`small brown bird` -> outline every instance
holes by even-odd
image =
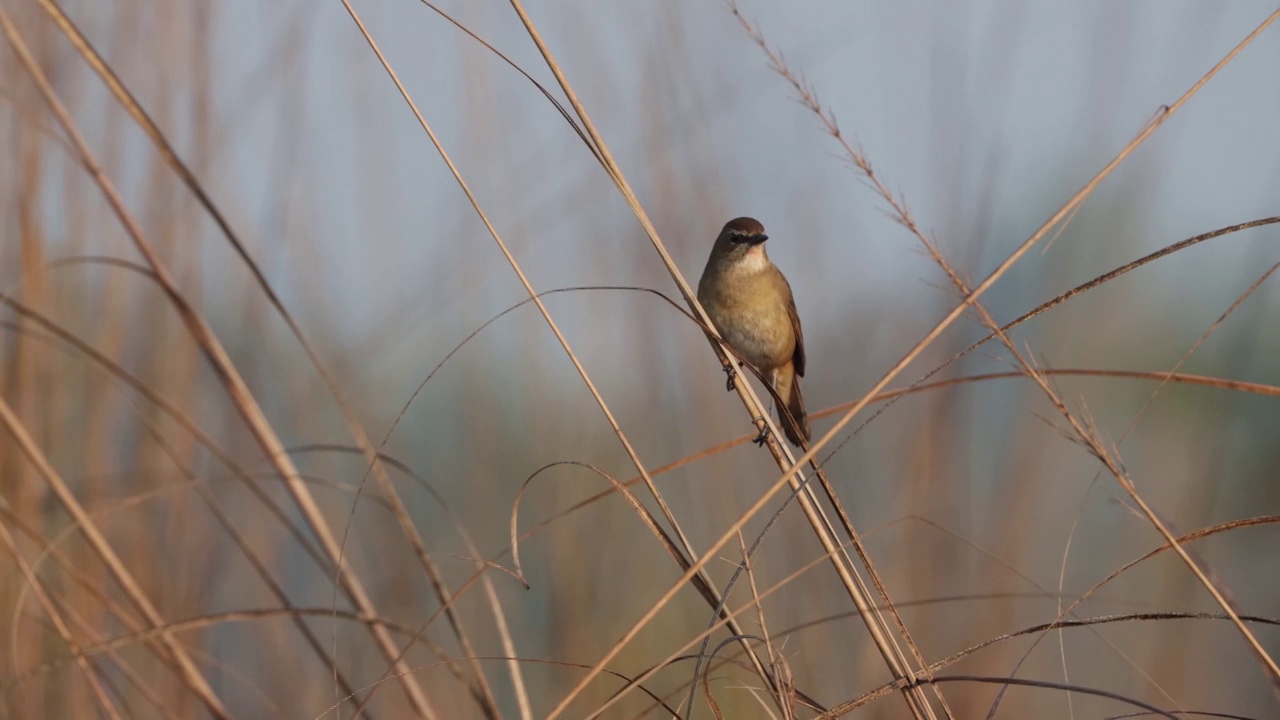
[[[802,332],[791,289],[785,277],[767,257],[763,244],[768,238],[761,223],[750,217],[740,217],[728,222],[717,237],[698,287],[698,299],[729,346],[770,381],[790,414],[790,422],[780,408],[781,425],[791,443],[798,446],[811,436],[798,378],[805,373],[805,355]]]

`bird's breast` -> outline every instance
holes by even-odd
[[[776,368],[791,360],[796,344],[790,318],[786,285],[779,272],[770,264],[764,271],[745,272],[739,267],[717,273],[718,277],[700,287],[699,298],[723,337],[745,360],[763,372]]]

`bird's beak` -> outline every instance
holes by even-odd
[[[768,236],[762,233],[761,234],[750,237],[749,243],[752,245],[757,245],[761,244],[767,240]]]

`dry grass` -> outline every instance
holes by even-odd
[[[744,8],[656,8],[601,15],[651,39],[632,49],[543,8],[364,4],[253,10],[238,5],[1,3],[0,123],[8,146],[0,170],[5,223],[0,247],[0,509],[0,717],[719,717],[1269,717],[1280,703],[1274,553],[1280,510],[1274,291],[1276,208],[1160,239],[1158,251],[1129,252],[1145,234],[1131,212],[1161,193],[1116,170],[1251,51],[1280,11],[1265,18],[1148,119],[1109,115],[1095,123],[1142,128],[1037,210],[1008,209],[1000,246],[952,258],[948,238],[990,236],[995,213],[929,229],[792,62]],[[822,429],[800,454],[771,439],[762,452],[748,442],[773,421],[758,383],[735,383],[742,409],[729,411],[688,275],[753,183],[779,196],[794,226],[766,217],[779,261],[796,286],[814,361],[806,391]],[[767,144],[756,103],[792,98],[788,114],[863,187],[813,187],[784,198],[783,172],[741,184],[753,160],[720,136]],[[885,253],[851,248],[815,198],[883,207],[880,235],[928,258],[933,306],[921,311],[918,282],[872,304],[848,280]],[[721,82],[705,94],[688,75],[714,46],[751,66],[749,90]],[[1259,248],[1239,273],[1212,266],[1230,242]],[[1171,276],[1188,288],[1202,317],[1155,294]],[[299,80],[322,62],[324,89]]]

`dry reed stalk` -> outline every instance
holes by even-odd
[[[140,253],[146,260],[179,316],[217,371],[233,401],[269,460],[286,480],[287,488],[335,566],[340,567],[338,545],[310,491],[302,481],[268,420],[216,336],[179,290],[99,164],[7,14],[0,7],[0,24],[24,66],[76,148],[80,160],[101,190],[112,210]],[[224,718],[226,711],[185,652],[166,634],[164,639],[190,686],[214,714]],[[400,683],[416,710],[427,718],[436,716],[415,678],[406,673],[400,675]],[[373,606],[361,582],[354,574],[345,573],[342,584],[360,609],[371,616]],[[41,470],[47,482],[63,489],[60,498],[64,504],[77,509],[76,520],[88,523],[73,495],[57,479],[50,466]],[[378,646],[388,658],[395,657],[397,649],[385,629],[374,627],[374,633]],[[152,624],[160,624],[160,617],[140,594],[134,599]],[[116,558],[100,534],[95,541],[104,557]],[[108,563],[119,582],[123,569],[117,561]],[[26,452],[39,452],[33,444]],[[86,523],[85,532],[89,533],[93,526]]]
[[[867,599],[868,591],[842,544],[836,541],[834,528],[798,470],[802,465],[793,461],[790,451],[778,441],[777,428],[748,383],[736,383],[735,387],[747,411],[762,433],[768,430],[768,446],[784,476],[765,496],[766,500],[780,489],[781,483],[788,483],[799,498],[802,510],[830,558],[839,578],[857,607],[864,612],[863,617],[874,640],[895,673],[899,677],[892,662],[894,641],[872,619],[880,617]],[[708,332],[709,338],[727,372],[733,372],[731,356],[719,341],[718,334],[662,242],[656,230],[558,64],[519,0],[511,0],[512,6],[566,95],[592,141],[606,170],[640,222],[652,244],[685,300]],[[640,625],[634,626],[551,712],[549,720],[559,715],[611,658],[616,655],[646,620],[642,620]],[[932,711],[919,689],[913,687],[904,692],[908,705],[918,718],[933,718]],[[743,642],[757,671],[769,684],[774,694],[778,695],[778,686],[749,645]],[[670,593],[658,601],[645,616],[650,618],[671,599]],[[702,576],[701,565],[704,561],[697,561],[685,575]],[[655,486],[646,481],[652,493],[662,502]],[[685,542],[690,558],[697,558]],[[846,518],[842,517],[848,530],[853,530]],[[724,546],[720,543],[710,553]],[[863,555],[864,564],[870,559]]]

